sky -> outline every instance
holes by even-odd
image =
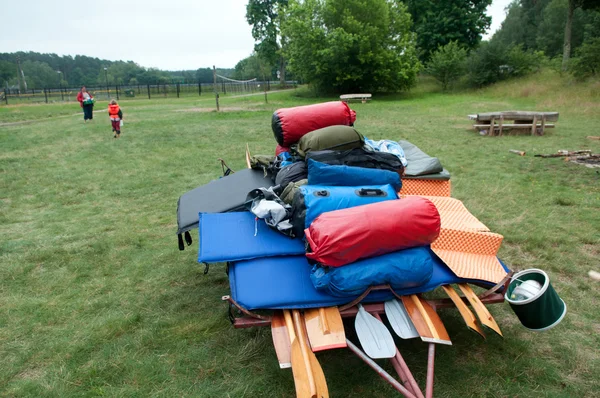
[[[129,0],[111,1],[61,0],[0,0],[0,13],[3,17],[0,38],[0,52],[31,51],[64,55],[84,55],[111,60],[131,60],[145,67],[153,67],[166,70],[191,70],[203,67],[233,68],[237,62],[252,54],[254,42],[249,24],[245,20],[245,8],[248,0]],[[500,25],[505,16],[504,9],[511,0],[494,0],[487,13],[492,17],[492,26],[485,38],[489,37]]]

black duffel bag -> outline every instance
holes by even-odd
[[[390,153],[371,151],[361,148],[350,149],[352,150],[337,151],[331,150],[311,151],[306,154],[306,160],[310,159],[332,165],[341,165],[388,170],[398,172],[401,176],[404,171],[404,166],[398,157]]]

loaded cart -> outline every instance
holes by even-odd
[[[433,397],[435,344],[452,345],[451,339],[436,311],[440,308],[456,307],[469,328],[483,336],[488,332],[503,334],[485,305],[503,302],[505,293],[510,292],[512,305],[519,318],[528,328],[540,330],[555,326],[564,316],[566,307],[549,284],[548,275],[533,272],[518,280],[496,256],[503,237],[491,231],[467,210],[461,201],[450,197],[450,174],[438,161],[407,141],[370,141],[353,128],[354,118],[347,118],[346,128],[338,125],[302,130],[293,115],[306,116],[306,112],[279,110],[275,113],[282,122],[275,133],[280,145],[290,145],[276,156],[251,156],[247,147],[246,157],[249,168],[235,172],[183,195],[178,203],[179,249],[192,244],[190,230],[199,227],[198,261],[205,264],[226,262],[231,294],[221,297],[228,304],[230,320],[235,328],[270,326],[280,368],[292,368],[297,397],[329,397],[326,379],[315,353],[332,349],[349,349],[405,397]],[[420,339],[429,345],[425,388],[420,387],[395,344],[392,333],[403,339]],[[346,338],[342,318],[353,318],[358,342]],[[389,374],[372,359],[389,358],[398,378]],[[440,288],[448,298],[427,300],[421,294]],[[286,140],[286,126],[294,125],[294,143]],[[554,309],[543,317],[531,319],[541,307]],[[488,289],[477,296],[471,284]],[[320,107],[313,105],[310,111],[318,114]],[[381,322],[386,317],[391,331]]]

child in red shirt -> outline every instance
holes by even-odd
[[[114,98],[109,104],[108,111],[112,126],[112,130],[114,134],[114,138],[119,138],[121,133],[120,129],[123,116],[122,111]]]

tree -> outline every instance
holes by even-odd
[[[417,44],[421,61],[427,61],[433,52],[454,40],[465,49],[474,49],[481,40],[481,36],[490,26],[491,18],[484,13],[493,0],[451,0],[439,1],[405,0],[409,12],[412,16],[414,24],[414,30],[417,34]]]
[[[563,54],[562,69],[565,70],[567,69],[568,63],[571,53],[571,49],[572,27],[574,12],[576,8],[581,8],[585,10],[598,9],[600,8],[600,0],[569,0],[567,15],[567,21],[565,27],[564,41]]]
[[[431,56],[431,58],[427,66],[427,72],[442,84],[442,89],[445,91],[449,86],[463,75],[465,68],[465,62],[467,54],[467,50],[463,48],[455,41],[453,41],[444,46],[440,46]]]
[[[279,62],[280,80],[281,84],[285,85],[285,61],[281,52],[281,43],[279,14],[288,3],[288,0],[249,0],[246,10],[246,18],[249,24],[252,25],[252,34],[257,43],[254,48],[256,52],[262,60],[272,65],[277,65]]]
[[[313,85],[317,91],[337,92],[393,90],[409,89],[416,82],[416,76],[421,66],[416,54],[414,33],[410,32],[411,20],[405,5],[400,0],[308,0],[302,1],[292,0],[283,16],[281,27],[283,36],[286,41],[285,53],[289,63],[289,68],[296,76]]]

